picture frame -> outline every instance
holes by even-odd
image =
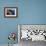
[[[18,16],[18,8],[16,7],[4,7],[4,17],[13,18],[19,17]]]
[[[26,40],[27,41],[27,40],[31,40],[31,41],[46,41],[46,24],[18,24],[18,40],[20,42]],[[24,33],[24,31],[27,31],[28,30],[28,32],[26,34]],[[26,39],[25,36],[28,36]],[[23,34],[22,34],[22,31],[23,31]],[[23,34],[25,34],[23,35]],[[38,36],[38,35],[40,35]],[[33,33],[32,33],[33,32]],[[35,36],[34,36],[35,35]],[[33,36],[33,37],[32,37]]]

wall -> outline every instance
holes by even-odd
[[[17,28],[17,24],[46,24],[46,0],[0,0],[0,44],[7,44],[8,42],[7,35],[8,37],[9,32],[16,32],[17,33],[18,32]],[[18,18],[4,18],[4,7],[10,7],[8,6],[13,7],[18,7]],[[17,43],[17,40],[16,41]]]

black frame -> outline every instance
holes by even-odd
[[[7,18],[17,18],[18,16],[18,7],[4,7],[4,17]],[[6,16],[5,11],[7,8],[12,8],[10,9],[15,8],[16,10],[16,16]]]

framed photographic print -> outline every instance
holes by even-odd
[[[16,7],[5,7],[4,10],[4,16],[7,17],[13,18],[18,16],[18,8]]]

